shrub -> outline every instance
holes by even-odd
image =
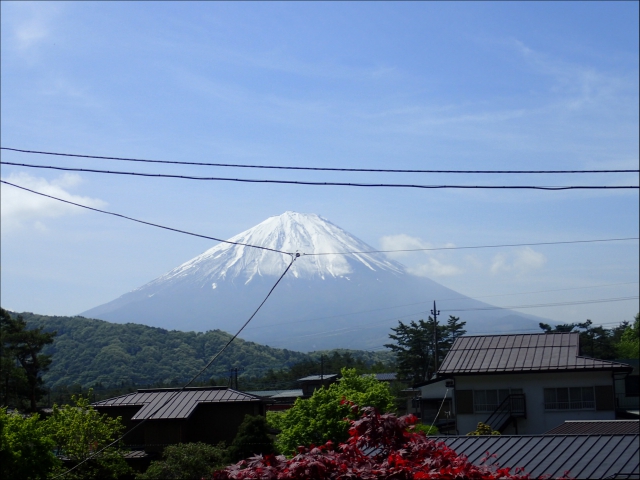
[[[329,440],[336,442],[344,441],[348,437],[349,425],[347,417],[354,415],[344,400],[363,405],[375,407],[382,411],[393,410],[394,398],[386,383],[377,381],[373,376],[361,376],[357,374],[355,369],[342,369],[342,379],[326,388],[322,388],[315,391],[310,399],[297,399],[293,407],[278,417],[270,417],[270,421],[276,420],[281,432],[276,439],[278,450],[286,454],[293,454],[299,445],[322,444]]]
[[[460,456],[442,443],[438,443],[422,434],[410,432],[408,428],[418,420],[412,415],[404,416],[399,418],[392,414],[380,415],[374,408],[368,407],[359,411],[358,407],[350,405],[352,412],[361,418],[350,421],[349,438],[336,449],[331,441],[317,447],[299,447],[297,455],[290,459],[283,456],[270,455],[253,457],[214,473],[213,480],[276,479],[280,480],[311,479],[357,479],[366,480],[393,479],[397,480],[454,478],[497,479],[530,478],[517,469],[512,472],[509,468],[496,468],[472,465],[464,456]]]
[[[196,443],[187,443],[167,446],[163,453],[164,460],[152,462],[146,472],[136,476],[136,480],[198,480],[211,475],[213,470],[224,465],[227,454],[224,443],[213,445],[198,442]]]
[[[272,454],[276,451],[273,440],[269,435],[269,428],[267,422],[264,417],[260,416],[246,415],[242,423],[239,427],[237,434],[228,450],[228,457],[230,461],[235,462],[256,454]]]
[[[477,423],[477,427],[474,431],[467,433],[468,436],[475,435],[479,436],[482,435],[500,435],[500,431],[493,430],[491,426],[486,424],[482,422]]]

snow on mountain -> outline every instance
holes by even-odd
[[[272,217],[228,240],[232,242],[265,247],[275,250],[294,253],[299,252],[302,256],[292,265],[291,274],[297,278],[315,278],[338,277],[342,278],[354,273],[354,261],[373,271],[384,270],[397,273],[403,273],[404,267],[398,263],[390,261],[381,254],[328,255],[304,256],[308,254],[331,253],[341,253],[353,251],[371,251],[373,248],[327,220],[315,214],[305,214],[288,211],[281,215]],[[215,282],[227,280],[249,283],[257,276],[280,276],[290,261],[290,256],[252,247],[221,243],[176,268],[141,288],[146,288],[185,278],[195,282]]]
[[[449,314],[460,316],[470,334],[536,328],[539,319],[505,310],[491,310],[491,306],[460,294],[429,279],[408,274],[403,266],[379,253],[361,253],[341,255],[309,255],[323,253],[368,252],[375,249],[319,215],[286,212],[273,217],[233,237],[229,241],[300,254],[287,274],[241,337],[272,346],[305,351],[332,348],[376,348],[388,342],[389,329],[402,321],[427,317],[432,303],[436,299],[445,320]],[[291,260],[290,255],[244,246],[221,243],[156,279],[112,301],[81,313],[85,316],[111,321],[140,323],[168,329],[204,331],[214,329],[235,332],[257,307]]]

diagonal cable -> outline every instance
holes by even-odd
[[[114,216],[139,223],[167,230],[216,241],[223,243],[259,249],[290,255],[293,253],[270,248],[239,242],[231,241],[178,229],[157,224],[134,218],[121,214],[91,207],[43,193],[21,186],[12,183],[1,179],[0,182],[29,192],[62,202],[97,212]]]
[[[270,290],[263,300],[250,317],[222,348],[219,352],[215,354],[207,364],[188,382],[178,390],[174,391],[168,398],[147,416],[125,433],[101,449],[95,452],[76,465],[51,479],[54,480],[65,476],[85,463],[121,441],[124,437],[138,428],[149,420],[171,402],[211,366],[231,344],[251,321],[259,311],[299,256],[299,252],[294,254],[290,254],[291,260],[289,264]]]

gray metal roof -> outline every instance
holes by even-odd
[[[136,392],[93,403],[94,407],[100,408],[134,406],[141,406],[131,420],[140,420],[148,418],[155,419],[187,419],[199,404],[204,403],[243,402],[259,402],[263,400],[256,396],[241,392],[225,387],[195,387],[182,390],[178,388],[156,389],[141,389]]]
[[[640,434],[640,420],[636,419],[625,419],[623,420],[569,420],[549,431],[544,434],[546,435],[591,434]]]
[[[314,381],[327,380],[332,379],[338,376],[337,374],[326,374],[322,375],[313,375],[298,379],[299,382],[308,381]]]
[[[631,371],[631,366],[621,363],[579,356],[579,333],[553,333],[471,336],[466,336],[457,338],[444,360],[438,371],[438,375],[518,372],[563,371],[581,371],[604,370]]]
[[[397,373],[375,373],[377,374],[373,374],[376,379],[376,380],[381,381],[395,381],[397,377]],[[372,374],[364,374],[361,376],[367,376]]]
[[[303,396],[303,391],[300,389],[293,389],[289,390],[275,390],[253,391],[245,392],[259,397],[276,399],[280,398],[301,397]]]
[[[583,435],[473,436],[436,437],[436,440],[441,441],[458,453],[466,455],[472,464],[496,465],[513,468],[521,467],[534,478],[538,478],[546,474],[553,478],[561,477],[567,470],[569,478],[586,479],[625,478],[636,478],[640,475],[639,464],[639,435]],[[487,452],[491,455],[497,455],[488,458]]]

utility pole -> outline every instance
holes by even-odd
[[[235,388],[237,391],[238,387],[238,369],[236,366],[235,371]]]
[[[434,325],[433,337],[434,341],[434,375],[437,371],[438,367],[438,339],[437,330],[438,326],[437,317],[440,313],[440,311],[436,309],[436,301],[434,300],[433,308],[430,313],[433,315]]]
[[[324,372],[324,355],[321,355],[321,386],[323,382]]]

